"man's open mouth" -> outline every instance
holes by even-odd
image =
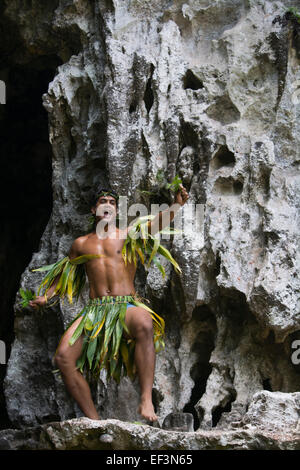
[[[105,208],[98,208],[97,212],[96,213],[99,218],[99,216],[101,217],[108,218],[114,215],[114,210],[108,207]]]
[[[113,213],[112,211],[106,210],[102,212],[102,215],[105,217],[111,217]]]

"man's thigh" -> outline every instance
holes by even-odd
[[[136,337],[140,329],[145,326],[152,327],[152,318],[148,311],[141,307],[135,307],[131,307],[127,308],[125,319],[126,326],[128,327],[130,333],[130,337],[124,330],[123,334],[127,339]]]
[[[81,335],[78,339],[72,346],[69,344],[69,340],[70,340],[77,327],[82,319],[82,317],[79,317],[65,332],[62,337],[60,341],[57,349],[56,354],[67,354],[71,356],[78,357],[81,351],[82,347],[83,339],[83,335]]]

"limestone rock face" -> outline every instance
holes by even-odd
[[[242,420],[244,424],[250,424],[254,427],[261,428],[272,431],[291,432],[300,433],[300,404],[299,402],[300,396],[299,392],[287,394],[288,393],[263,391],[255,394],[247,412]]]
[[[300,51],[299,44],[300,26],[292,15],[285,14],[290,1],[196,0],[158,1],[94,0],[27,2],[9,0],[4,14],[15,24],[24,42],[28,56],[55,53],[62,61],[42,101],[49,115],[49,137],[53,150],[53,212],[40,244],[21,280],[21,286],[35,289],[41,278],[29,269],[54,261],[67,253],[73,239],[87,231],[89,212],[96,185],[108,183],[131,203],[145,204],[169,202],[163,194],[157,200],[147,193],[162,185],[161,176],[169,182],[179,173],[190,195],[189,204],[183,208],[184,236],[165,242],[183,269],[181,277],[168,267],[166,281],[160,281],[156,268],[138,271],[136,287],[166,320],[166,349],[157,356],[153,397],[161,423],[170,413],[187,412],[195,414],[195,429],[226,428],[248,416],[260,425],[282,419],[276,399],[279,393],[291,394],[287,399],[299,411],[299,401],[300,371],[297,361],[292,361],[293,345],[300,332],[299,286],[300,128]],[[64,327],[84,303],[83,299],[74,308],[64,305],[54,307],[44,314],[16,309],[15,334],[5,385],[8,413],[14,426],[29,426],[81,416],[53,371],[51,360]],[[104,373],[92,389],[98,409],[104,419],[137,420],[138,384],[123,378],[119,387],[107,381]],[[196,227],[194,208],[203,209],[200,226]],[[193,448],[193,434],[186,433],[183,441]],[[15,61],[27,61],[27,55],[22,54]],[[263,405],[263,396],[272,404]]]
[[[299,435],[291,430],[288,432],[268,431],[255,426],[247,425],[239,429],[222,431],[218,430],[200,430],[196,432],[188,432],[159,429],[151,426],[125,422],[113,419],[98,421],[91,420],[87,418],[79,418],[60,422],[55,422],[33,427],[28,427],[22,430],[15,430],[11,429],[0,431],[0,450],[105,450],[109,451],[122,450],[132,451],[141,450],[235,450],[300,450]]]

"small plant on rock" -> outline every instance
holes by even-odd
[[[300,11],[295,7],[291,7],[287,9],[287,13],[288,13],[295,19],[296,19],[299,24],[300,24]]]

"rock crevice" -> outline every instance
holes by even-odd
[[[136,283],[139,292],[148,298],[166,320],[166,348],[157,358],[153,395],[160,424],[171,413],[187,412],[194,416],[194,431],[203,430],[200,444],[196,442],[200,435],[186,434],[182,439],[187,448],[205,448],[206,431],[215,432],[213,446],[230,449],[239,438],[252,448],[256,431],[226,434],[217,433],[243,421],[250,412],[254,395],[261,392],[274,410],[276,394],[286,393],[295,410],[300,404],[293,398],[300,385],[299,366],[292,362],[292,344],[300,333],[299,284],[299,158],[300,146],[298,89],[300,80],[298,26],[287,12],[290,2],[227,0],[215,2],[164,2],[83,0],[27,3],[14,0],[5,3],[0,15],[17,30],[23,54],[15,50],[9,66],[31,67],[33,58],[44,71],[51,61],[48,89],[43,90],[43,108],[47,111],[52,158],[53,209],[38,247],[29,248],[31,259],[21,278],[21,286],[35,289],[41,278],[30,269],[53,261],[68,252],[73,239],[88,230],[90,208],[96,186],[109,184],[129,201],[147,204],[167,202],[162,192],[155,198],[162,178],[169,181],[178,173],[190,193],[190,202],[203,207],[203,225],[195,229],[195,216],[187,206],[183,209],[184,237],[166,242],[182,268],[181,278],[169,268],[166,281],[158,281],[159,274],[155,266],[147,272],[139,268]],[[85,296],[76,306],[56,305],[41,318],[37,313],[20,309],[16,296],[14,335],[5,381],[7,412],[13,426],[35,429],[39,424],[51,441],[50,421],[64,421],[81,415],[52,369],[51,361],[60,335],[67,323],[82,307]],[[138,384],[123,378],[119,387],[107,381],[104,373],[92,388],[96,404],[103,419],[137,420]],[[268,435],[261,436],[261,441],[271,448],[281,445]],[[167,446],[172,434],[161,434]],[[286,438],[284,446],[296,446]],[[151,436],[163,431],[151,429]],[[89,428],[88,421],[78,421]]]

